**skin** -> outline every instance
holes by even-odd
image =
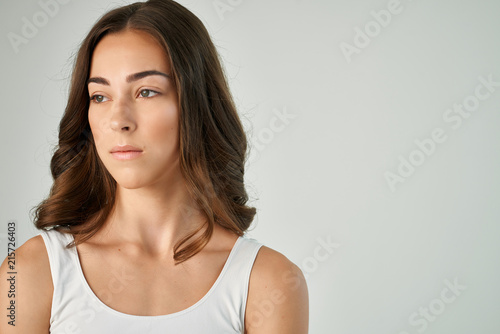
[[[203,222],[204,218],[199,209],[189,197],[179,166],[179,113],[177,92],[173,80],[162,75],[151,75],[128,83],[126,78],[131,74],[152,70],[170,74],[171,68],[166,54],[157,42],[144,32],[129,30],[105,36],[99,43],[92,56],[90,78],[104,78],[91,80],[88,87],[91,100],[88,116],[99,156],[117,183],[116,207],[100,231],[86,242],[77,247],[80,263],[87,282],[98,298],[108,306],[122,313],[137,315],[158,315],[179,312],[194,304],[206,294],[219,275],[238,236],[216,225],[213,236],[203,250],[179,266],[174,266],[172,246],[185,234]],[[258,253],[251,272],[245,317],[245,334],[303,334],[308,332],[308,293],[306,281],[300,269],[282,254],[263,245]],[[35,236],[16,249],[17,289],[23,292],[17,296],[17,327],[8,326],[4,318],[0,323],[0,333],[49,333],[49,325],[53,286],[48,257],[42,236]],[[125,161],[115,159],[110,152],[114,145],[131,144],[143,151],[139,158]],[[0,310],[8,308],[7,258],[0,268]],[[132,283],[110,292],[109,282],[119,272],[124,272]]]

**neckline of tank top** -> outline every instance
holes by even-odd
[[[78,275],[83,284],[85,289],[93,300],[99,304],[102,308],[116,315],[123,317],[148,320],[155,319],[166,319],[176,317],[194,310],[208,299],[213,292],[217,287],[225,274],[239,246],[245,238],[240,235],[233,246],[219,275],[207,293],[199,300],[194,304],[183,310],[177,312],[161,315],[136,315],[124,313],[114,309],[107,305],[96,296],[87,281],[83,273],[78,253],[77,247],[72,247],[71,250],[74,256],[78,270]],[[68,233],[68,238],[71,241],[75,240],[72,234]]]

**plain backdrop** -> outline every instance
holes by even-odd
[[[253,147],[246,169],[246,182],[251,202],[259,210],[248,235],[287,256],[306,273],[310,297],[310,333],[377,334],[452,333],[500,333],[500,225],[500,38],[499,2],[495,0],[428,1],[424,0],[267,0],[181,0],[182,4],[203,20],[221,54],[239,112]],[[74,53],[92,25],[105,12],[129,1],[65,0],[47,11],[49,0],[25,0],[0,3],[1,48],[0,187],[0,255],[7,255],[7,222],[17,221],[16,248],[38,233],[28,211],[46,197],[53,181],[48,166],[57,140],[58,125],[65,106]],[[33,24],[37,31],[24,27]]]

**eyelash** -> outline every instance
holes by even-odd
[[[97,94],[93,94],[89,99],[90,102],[93,103],[99,104],[104,102],[106,101],[100,102],[98,102],[94,99],[99,96],[104,97],[103,95]],[[154,93],[156,93],[157,94],[153,96],[143,97],[146,98],[150,98],[156,96],[161,93],[151,89],[143,89],[139,91],[139,94],[140,96],[143,91],[148,91]]]

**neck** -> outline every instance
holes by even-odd
[[[115,205],[103,228],[103,233],[111,243],[132,245],[139,251],[154,256],[169,257],[173,256],[173,246],[180,240],[206,221],[205,215],[190,196],[183,180],[179,179],[168,186],[152,186],[135,189],[127,189],[117,185]]]

